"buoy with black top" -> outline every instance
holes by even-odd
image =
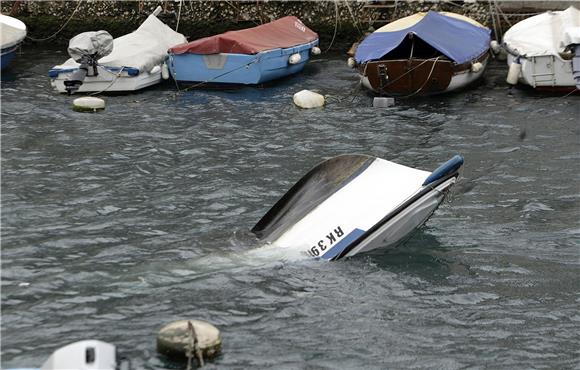
[[[79,112],[88,112],[92,113],[106,109],[105,108],[105,102],[103,99],[95,97],[81,97],[73,100],[73,110]]]
[[[194,357],[200,366],[203,366],[205,360],[215,357],[221,350],[221,338],[219,330],[211,324],[204,321],[196,320],[179,320],[171,323],[161,328],[157,336],[157,351],[161,354],[176,360],[186,360],[190,363]]]

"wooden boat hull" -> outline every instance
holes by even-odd
[[[473,83],[483,75],[488,59],[487,51],[474,62],[481,62],[482,66],[478,71],[472,70],[471,63],[465,63],[461,65],[457,65],[448,60],[438,59],[415,59],[384,60],[368,62],[358,67],[362,85],[368,89],[380,95],[402,96],[409,95],[430,95],[453,91]]]

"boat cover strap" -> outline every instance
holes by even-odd
[[[488,49],[490,40],[490,29],[476,26],[468,22],[429,11],[421,20],[412,26],[398,31],[388,32],[374,32],[362,41],[358,47],[355,56],[356,62],[360,64],[373,60],[379,60],[400,45],[411,32],[457,64],[462,64],[476,58]]]
[[[204,38],[187,43],[175,46],[169,49],[170,53],[177,54],[203,54],[201,55],[224,53],[251,54],[256,54],[263,51],[281,48],[287,48],[302,44],[308,43],[318,39],[318,35],[303,24],[297,17],[292,16],[288,16],[256,27],[235,31],[231,31],[221,34]]]

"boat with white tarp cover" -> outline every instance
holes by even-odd
[[[508,75],[508,82],[514,85],[519,82],[540,90],[561,90],[566,91],[580,89],[580,11],[571,5],[567,10],[557,11],[550,11],[522,20],[510,28],[504,35],[502,45],[508,53],[507,62],[510,68]]]
[[[6,15],[0,14],[0,46],[1,50],[0,59],[1,69],[5,69],[15,57],[16,51],[26,36],[27,32],[26,25],[21,21],[15,18]]]
[[[124,92],[138,90],[161,82],[164,74],[167,79],[169,76],[165,62],[167,58],[167,50],[172,46],[186,42],[186,38],[181,34],[174,31],[156,17],[162,8],[158,8],[133,32],[115,39],[106,31],[89,32],[83,33],[70,40],[68,51],[72,58],[60,65],[55,66],[48,72],[52,86],[60,93],[89,92]]]

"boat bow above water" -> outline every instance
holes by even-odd
[[[411,168],[375,157],[363,155],[342,155],[325,161],[316,166],[294,185],[265,215],[251,230],[262,241],[277,247],[294,249],[298,252],[326,260],[336,260],[372,250],[381,247],[391,246],[402,241],[413,231],[424,223],[438,207],[458,177],[464,159],[457,155],[433,172]]]
[[[380,28],[365,38],[357,48],[354,58],[360,74],[363,86],[381,95],[425,95],[451,91],[466,86],[481,77],[487,64],[490,39],[490,30],[472,19],[453,13],[428,11],[428,13],[419,13],[398,20]]]

